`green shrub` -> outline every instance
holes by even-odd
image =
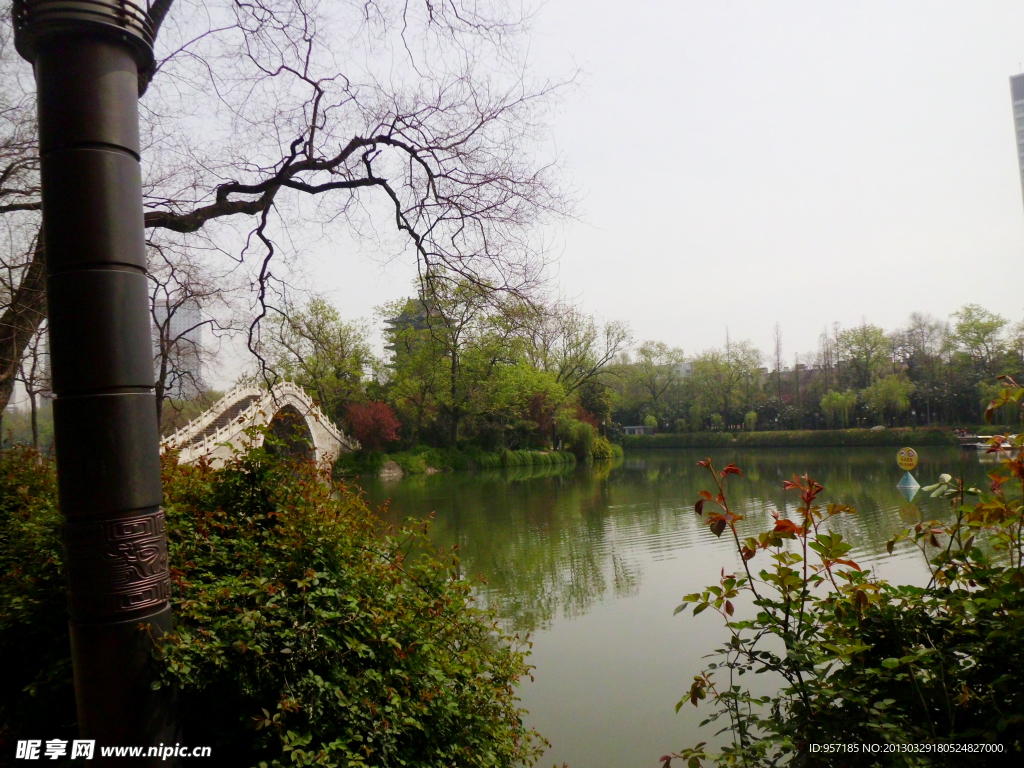
[[[356,452],[339,456],[334,468],[334,475],[339,478],[379,474],[386,461],[393,461],[399,465],[405,474],[422,474],[431,469],[442,471],[478,469],[499,469],[505,467],[545,466],[576,461],[575,456],[568,451],[535,451],[527,450],[487,452],[475,448],[457,449],[440,449],[421,446],[410,451],[391,454]]]
[[[334,468],[334,476],[338,478],[379,474],[383,466],[390,458],[382,452],[356,451],[347,453],[341,453],[335,463]]]
[[[468,452],[455,449],[433,448],[417,448],[416,451],[421,453],[427,466],[439,470],[466,470],[472,467],[473,462]]]
[[[548,452],[548,454],[552,459],[552,463],[574,464],[576,463],[576,459],[575,455],[568,451],[561,450],[561,451]]]
[[[500,466],[504,468],[534,467],[552,466],[558,464],[575,464],[576,458],[574,454],[568,451],[532,451],[523,450],[519,451],[505,451],[495,454],[500,461]]]
[[[969,489],[946,474],[924,491],[950,499],[951,519],[920,522],[888,542],[889,552],[902,541],[914,543],[926,560],[932,577],[925,587],[893,585],[864,571],[852,559],[853,547],[830,522],[833,517],[855,513],[851,507],[818,501],[824,488],[810,477],[794,478],[782,487],[800,495],[792,519],[777,516],[772,528],[742,541],[735,525],[743,518],[731,508],[725,481],[742,471],[731,464],[717,473],[709,460],[700,462],[713,476],[713,486],[696,504],[714,534],[734,541],[742,571],[721,573],[719,583],[684,598],[676,613],[692,607],[694,616],[708,609],[719,612],[729,636],[677,706],[709,699],[715,708],[701,725],[712,722],[732,738],[717,755],[700,744],[674,754],[696,768],[708,761],[720,766],[820,765],[825,767],[1019,765],[1024,747],[1024,503],[1024,459],[1007,460],[1003,471],[993,473],[992,494]],[[782,683],[774,695],[755,695],[743,683],[745,674],[768,672]],[[819,753],[811,747],[828,744],[857,745],[854,751]],[[964,743],[998,750],[957,751]],[[974,505],[963,502],[971,493],[981,497]]]
[[[592,449],[592,457],[596,460],[610,459],[620,457],[624,454],[621,446],[611,443],[606,439],[602,437],[597,437],[594,441]]]
[[[184,741],[211,745],[227,766],[512,766],[537,758],[540,739],[523,725],[515,696],[518,680],[530,671],[517,640],[504,635],[491,616],[473,607],[470,584],[455,579],[453,557],[412,553],[430,551],[423,529],[388,535],[361,497],[324,481],[311,465],[275,458],[259,448],[218,469],[165,465],[165,495],[173,586],[174,629],[157,652],[161,684],[177,687]],[[63,584],[52,471],[7,455],[0,464],[0,513],[4,516],[0,547],[0,649],[17,656],[16,679],[3,675],[0,733],[56,733],[58,724],[73,722]]]
[[[589,424],[568,415],[564,415],[557,420],[557,430],[566,448],[573,453],[577,460],[587,460],[592,454],[593,444],[598,436],[595,428]]]
[[[428,465],[426,455],[407,452],[401,452],[388,455],[388,458],[398,464],[405,474],[422,474],[426,472]]]
[[[532,454],[528,451],[511,451],[510,450],[500,452],[502,467],[519,467],[530,466],[534,463]]]
[[[502,454],[498,453],[490,453],[480,452],[472,455],[472,463],[481,469],[500,469],[502,466]]]
[[[68,638],[63,550],[60,538],[61,520],[56,503],[56,479],[52,462],[37,462],[37,454],[25,447],[16,447],[0,452],[0,656],[6,660],[0,679],[0,754],[13,755],[14,746],[9,740],[17,737],[78,739]]]

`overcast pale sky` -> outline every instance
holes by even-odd
[[[773,324],[781,323],[786,355],[812,350],[825,324],[871,322],[894,329],[915,309],[943,317],[971,301],[1018,321],[1024,316],[1020,263],[1024,251],[1024,206],[1018,174],[1008,79],[1024,62],[1024,2],[738,2],[625,2],[549,0],[537,15],[534,60],[538,71],[559,73],[581,65],[583,88],[566,103],[554,126],[558,146],[585,197],[581,219],[559,230],[558,283],[592,312],[630,321],[639,339],[660,339],[692,353],[724,342],[726,325],[733,339],[748,338],[769,353]],[[315,268],[318,288],[329,289],[347,317],[370,316],[373,306],[408,292],[413,268],[397,264],[383,268],[366,254],[345,256],[333,248]]]

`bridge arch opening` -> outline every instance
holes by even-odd
[[[286,404],[274,415],[268,426],[269,437],[275,438],[268,443],[268,452],[277,455],[283,455],[306,460],[311,460],[315,458],[313,436],[306,418],[294,405]]]

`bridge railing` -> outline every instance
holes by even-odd
[[[255,423],[260,412],[273,414],[277,401],[288,393],[304,405],[307,415],[311,417],[340,443],[352,450],[359,449],[359,442],[348,436],[331,421],[301,387],[289,381],[278,382],[270,391],[251,387],[237,387],[222,399],[202,417],[197,418],[162,442],[162,448],[167,449],[181,448],[181,460],[188,462],[213,451],[219,444],[229,442],[241,430]],[[213,433],[202,438],[201,442],[196,442],[197,435],[214,421],[236,402],[244,397],[261,393],[261,397]]]
[[[255,394],[259,394],[264,391],[249,385],[242,385],[234,388],[217,401],[207,410],[161,441],[161,447],[174,448],[189,444],[226,410],[243,398]]]
[[[165,448],[174,448],[178,447],[182,448],[181,460],[188,462],[215,449],[219,443],[228,442],[239,430],[252,425],[255,421],[257,414],[273,401],[270,392],[256,388],[238,388],[241,396],[234,397],[222,407],[210,408],[216,414],[205,423],[204,428],[214,421],[236,402],[246,396],[263,393],[260,399],[256,400],[227,423],[211,434],[203,436],[202,440],[197,442],[195,439],[199,432],[200,428],[195,429],[191,435],[192,439],[185,441],[179,445],[170,444],[169,440]]]
[[[241,430],[247,422],[251,424],[264,404],[264,400],[258,400],[251,404],[233,419],[210,435],[205,435],[200,443],[192,442],[184,447],[182,459],[188,461],[211,452],[221,443],[227,442]]]

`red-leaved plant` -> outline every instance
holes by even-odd
[[[398,441],[401,424],[388,404],[381,402],[354,403],[348,407],[347,416],[353,434],[360,443],[363,449],[369,451],[382,451],[387,445]]]

